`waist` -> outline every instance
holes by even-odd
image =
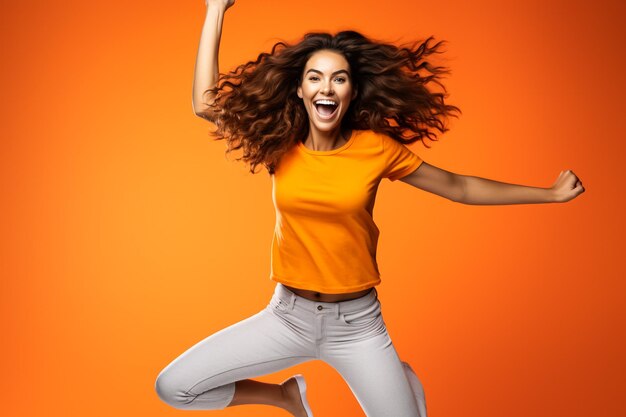
[[[291,290],[293,288],[277,282],[274,292],[274,296],[283,300],[292,305],[296,299],[300,307],[312,311],[316,309],[321,305],[327,308],[332,308],[341,306],[342,311],[347,311],[358,310],[375,302],[378,300],[378,293],[374,287],[365,290],[349,294],[355,294],[366,293],[359,297],[341,300],[333,301],[322,300],[317,298],[311,299],[302,296]],[[326,294],[324,295],[339,296],[348,294]],[[307,291],[296,288],[295,288],[296,291]]]
[[[369,293],[373,289],[371,288],[355,292],[338,294],[334,294],[322,293],[314,291],[296,288],[282,284],[286,288],[290,291],[301,297],[314,301],[329,302],[337,302],[350,300],[362,297]]]

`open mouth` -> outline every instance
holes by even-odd
[[[329,119],[333,117],[337,111],[339,105],[333,100],[318,100],[314,102],[316,110],[319,116],[323,119]]]

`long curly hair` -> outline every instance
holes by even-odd
[[[355,31],[342,31],[334,35],[327,33],[307,33],[300,42],[292,45],[282,41],[275,44],[270,51],[259,54],[256,60],[248,62],[227,73],[220,73],[215,87],[204,92],[213,94],[214,102],[206,108],[218,130],[211,132],[217,140],[225,139],[228,143],[226,154],[239,149],[243,150],[242,160],[250,165],[250,172],[255,173],[256,165],[263,164],[271,176],[283,154],[299,141],[304,141],[308,135],[309,125],[308,114],[296,91],[302,81],[303,71],[308,60],[317,50],[331,50],[341,53],[349,63],[353,85],[357,90],[357,96],[351,103],[341,122],[341,131],[367,129],[386,134],[405,145],[426,138],[437,140],[435,130],[442,133],[448,130],[444,123],[448,116],[458,117],[461,109],[443,102],[447,95],[445,87],[440,81],[442,75],[450,72],[446,67],[431,65],[426,59],[430,54],[441,53],[442,40],[430,46],[433,37],[404,46],[400,46],[374,41]],[[444,91],[436,93],[428,88],[431,84],[440,86]]]

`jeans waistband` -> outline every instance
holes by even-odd
[[[296,305],[300,308],[313,313],[324,312],[331,310],[338,315],[341,313],[347,313],[360,311],[378,302],[378,295],[375,287],[367,294],[358,298],[350,300],[334,302],[328,302],[314,301],[297,295],[280,283],[275,286],[274,296],[286,302],[290,309],[294,309]]]

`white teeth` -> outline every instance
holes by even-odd
[[[323,99],[322,100],[318,100],[313,103],[318,104],[333,105],[337,105],[337,103],[335,101]]]

